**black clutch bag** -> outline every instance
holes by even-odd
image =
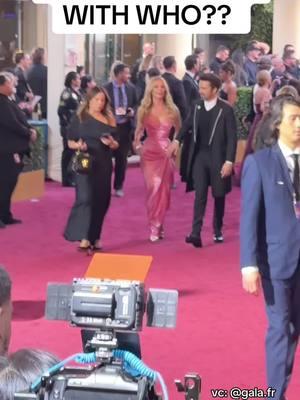
[[[76,173],[81,174],[87,175],[91,173],[92,167],[92,157],[89,153],[85,152],[77,151],[76,152],[73,156],[71,162],[71,170]]]

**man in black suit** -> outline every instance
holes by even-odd
[[[191,108],[195,101],[200,99],[199,88],[198,82],[196,81],[196,77],[199,73],[200,69],[200,61],[197,55],[193,54],[186,57],[185,62],[186,71],[182,81],[184,88],[187,104],[188,110]],[[181,174],[182,181],[186,181],[187,178],[186,173],[186,169],[188,154],[190,143],[192,136],[192,132],[190,131],[185,135],[181,151],[180,176]]]
[[[170,153],[177,151],[180,143],[188,132],[192,130],[193,139],[191,141],[187,163],[187,191],[195,189],[194,214],[191,234],[186,237],[186,242],[190,243],[196,247],[202,247],[201,232],[207,202],[208,188],[212,186],[212,194],[215,199],[213,225],[215,243],[223,243],[223,238],[222,231],[225,206],[225,197],[227,193],[231,191],[231,176],[233,169],[233,163],[235,158],[237,138],[236,135],[236,123],[234,113],[232,107],[227,103],[218,98],[218,93],[221,86],[220,79],[213,74],[208,73],[201,76],[199,88],[202,100],[197,101],[190,111],[189,115],[183,124],[178,136],[173,143],[170,149]]]
[[[230,51],[228,47],[223,45],[219,45],[217,49],[215,58],[214,58],[210,64],[209,68],[215,75],[219,76],[219,73],[220,67],[224,62],[228,60],[230,55]]]
[[[33,64],[28,73],[28,81],[31,88],[34,94],[42,97],[40,102],[41,106],[42,116],[43,118],[47,118],[47,66],[45,66],[45,50],[42,48],[38,48],[34,50],[32,56],[32,60]]]
[[[184,62],[185,63],[186,71],[184,76],[183,77],[182,81],[188,106],[188,108],[197,100],[200,98],[198,83],[195,79],[196,76],[199,72],[200,67],[199,62],[199,61],[196,55],[191,55],[187,56]]]
[[[113,73],[115,77],[114,81],[108,83],[103,87],[106,89],[111,100],[113,112],[116,118],[117,126],[116,138],[119,143],[119,148],[114,151],[115,163],[114,189],[116,197],[123,197],[124,195],[123,186],[125,178],[127,163],[127,159],[132,140],[133,121],[137,104],[137,99],[135,87],[129,83],[130,75],[130,70],[128,66],[124,64],[119,64],[115,66]]]
[[[11,196],[16,186],[19,174],[23,168],[22,160],[23,154],[27,152],[29,148],[29,142],[36,139],[36,131],[28,124],[24,113],[10,98],[14,93],[14,80],[10,73],[1,73],[0,76],[0,163],[0,228],[5,228],[6,225],[20,223],[21,221],[14,218],[11,212]]]
[[[184,120],[187,114],[186,98],[182,81],[178,79],[175,75],[177,70],[177,66],[175,58],[172,56],[168,56],[163,59],[163,64],[165,69],[165,73],[162,76],[166,81],[168,85],[172,98],[176,106],[178,107],[182,120]]]

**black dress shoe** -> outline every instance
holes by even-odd
[[[6,224],[1,220],[0,221],[0,229],[2,229],[6,228]]]
[[[7,225],[20,224],[23,222],[19,219],[11,218],[4,223]]]
[[[185,242],[191,244],[195,247],[197,248],[201,248],[202,246],[202,242],[200,237],[197,237],[190,235],[185,238]]]
[[[214,242],[217,243],[222,243],[224,242],[224,238],[222,232],[218,233],[217,232],[214,236]]]

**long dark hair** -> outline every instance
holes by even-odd
[[[110,99],[106,90],[102,87],[97,86],[88,91],[85,100],[81,106],[79,108],[77,114],[81,123],[83,121],[88,117],[88,112],[90,104],[90,102],[94,97],[100,93],[103,93],[105,97],[105,103],[103,111],[102,109],[102,114],[108,119],[114,118],[113,117],[111,106]]]

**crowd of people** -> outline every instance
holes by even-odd
[[[226,195],[231,191],[233,171],[237,183],[242,182],[241,246],[243,286],[248,293],[257,294],[262,284],[265,297],[269,325],[267,339],[267,365],[269,386],[276,389],[275,400],[283,400],[292,370],[295,351],[299,335],[299,311],[300,287],[299,283],[300,203],[300,169],[299,165],[300,143],[300,70],[294,47],[287,43],[281,55],[271,53],[268,45],[255,40],[249,43],[245,51],[238,49],[232,52],[226,45],[219,46],[212,61],[208,64],[206,52],[198,47],[185,58],[185,73],[182,80],[177,77],[177,62],[173,55],[158,56],[152,43],[144,44],[142,57],[131,67],[117,60],[112,65],[109,81],[100,86],[80,68],[67,74],[64,88],[59,99],[58,112],[63,143],[62,164],[62,186],[75,186],[76,198],[67,221],[64,236],[67,240],[80,242],[79,250],[90,253],[102,249],[101,233],[112,195],[123,198],[128,154],[133,152],[139,155],[141,168],[145,183],[145,193],[150,242],[157,242],[164,238],[164,225],[174,183],[175,158],[180,151],[180,174],[188,190],[195,190],[193,217],[190,231],[185,238],[186,243],[198,248],[203,246],[201,234],[210,186],[214,198],[213,239],[214,243],[224,243],[223,226]],[[16,67],[14,71],[0,72],[0,169],[0,228],[19,222],[11,213],[10,199],[22,167],[22,157],[29,149],[30,141],[35,141],[36,133],[25,119],[33,112],[30,105],[33,95],[40,94],[46,100],[42,78],[46,68],[43,61],[44,53],[39,49],[31,70],[29,57],[21,52],[16,54]],[[245,118],[249,131],[245,154],[239,171],[234,171],[237,142],[237,128],[234,108],[238,100],[238,89],[242,86],[252,87],[252,106]],[[11,359],[1,362],[0,380],[5,378],[15,367]],[[72,167],[82,154],[89,160],[90,168],[84,172]],[[2,316],[10,314],[9,297],[0,304]],[[7,350],[9,331],[1,333],[3,350]],[[46,109],[43,105],[41,111],[45,117]]]

